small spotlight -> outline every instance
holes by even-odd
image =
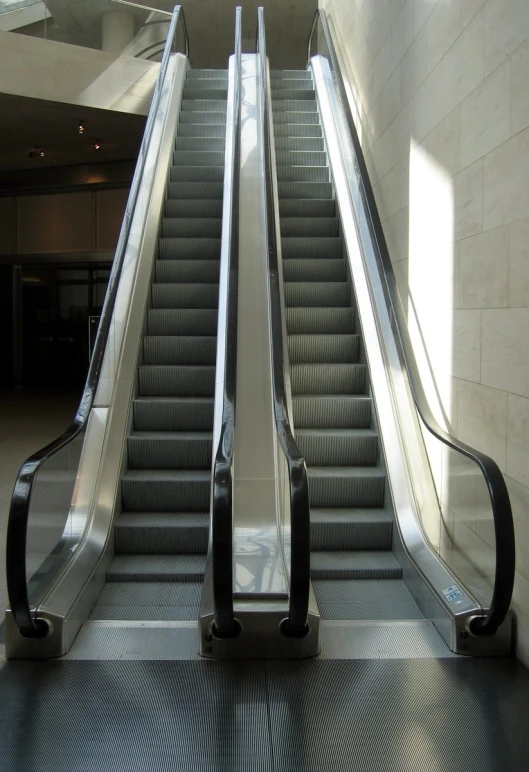
[[[44,151],[42,150],[40,150],[38,154],[40,157],[44,157],[45,155]]]
[[[93,146],[95,151],[99,151],[101,146],[100,147],[100,143],[96,141]]]
[[[80,120],[79,123],[78,128],[78,132],[79,134],[83,134],[85,129],[84,130],[84,125],[82,120]]]
[[[45,154],[44,150],[36,148],[37,149],[31,150],[27,153],[29,158],[43,157],[46,155]]]

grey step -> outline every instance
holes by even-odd
[[[217,334],[218,313],[216,309],[149,309],[148,314],[148,334],[153,335],[185,335],[208,336]]]
[[[351,307],[327,308],[308,308],[299,307],[286,309],[287,329],[289,335],[298,334],[345,334],[354,333],[354,311]]]
[[[225,122],[217,124],[197,123],[182,123],[178,126],[177,135],[177,142],[179,138],[215,138],[225,140],[226,129]]]
[[[288,124],[311,124],[320,126],[320,118],[318,112],[311,112],[301,111],[294,109],[283,110],[276,109],[274,104],[274,112],[273,116],[274,126],[281,123]]]
[[[311,578],[315,580],[353,580],[357,579],[370,580],[381,580],[400,579],[402,575],[402,568],[390,551],[329,551],[327,552],[312,552],[311,557]]]
[[[315,92],[313,86],[293,88],[284,80],[282,81],[278,81],[276,86],[272,90],[272,98],[275,110],[276,109],[275,104],[277,100],[293,101],[296,105],[301,101],[315,100]]]
[[[155,281],[160,282],[183,283],[194,282],[218,284],[220,269],[220,264],[219,260],[207,260],[196,259],[192,260],[157,260],[155,264]]]
[[[291,366],[292,391],[294,395],[326,394],[361,394],[365,393],[366,368],[364,364],[300,364]]]
[[[276,98],[274,93],[272,93],[272,104],[275,121],[275,114],[297,112],[310,113],[318,115],[317,108],[317,104],[314,98],[314,92],[312,92],[313,98],[311,99],[297,99],[293,98],[281,99]]]
[[[115,548],[116,554],[196,554],[206,553],[207,549],[209,529],[209,513],[190,513],[150,512],[148,513],[122,513],[117,520],[114,531],[115,535]]]
[[[279,203],[280,217],[335,217],[335,201],[329,198],[319,199],[306,199],[280,198]]]
[[[314,91],[312,80],[308,71],[307,72],[308,77],[301,78],[299,77],[290,77],[287,75],[271,77],[271,82],[272,94],[283,89],[301,89],[305,90],[312,87]]]
[[[139,391],[141,396],[213,396],[215,383],[215,366],[180,365],[176,366],[163,365],[159,366],[144,365],[139,367]]]
[[[172,398],[168,397],[150,398],[136,398],[133,402],[133,415],[134,429],[138,431],[184,431],[188,430],[201,431],[211,431],[214,418],[214,398],[202,398],[190,397]]]
[[[151,432],[136,432],[127,438],[128,462],[128,469],[207,469],[211,468],[212,432],[171,432],[165,431]]]
[[[284,286],[285,303],[287,307],[346,307],[350,305],[351,299],[350,286],[348,282],[286,282]]]
[[[304,428],[369,428],[371,421],[371,398],[367,396],[323,395],[315,396],[294,397],[293,402],[294,423],[296,430]]]
[[[90,620],[100,620],[149,621],[153,620],[188,621],[196,622],[198,618],[202,589],[202,582],[142,582],[137,583],[129,582],[114,582],[106,583],[90,616]]]
[[[143,341],[144,365],[176,365],[181,364],[190,365],[194,364],[203,365],[214,365],[216,360],[216,349],[217,341],[216,336],[145,336]]]
[[[333,508],[337,507],[358,508],[369,507],[382,508],[384,503],[385,475],[380,469],[372,467],[309,467],[308,472],[309,492],[311,508]]]
[[[196,166],[219,167],[223,166],[224,162],[224,150],[220,151],[206,150],[201,151],[181,150],[177,150],[173,152],[173,166]]]
[[[220,259],[221,238],[196,238],[182,237],[180,238],[163,238],[159,239],[158,257],[163,260],[184,260],[207,259],[207,260]]]
[[[228,79],[228,69],[220,69],[204,68],[196,69],[188,69],[186,73],[186,82],[189,80],[193,80],[205,78],[207,79],[209,78]]]
[[[217,308],[218,304],[218,285],[209,283],[205,284],[193,283],[180,284],[170,283],[154,283],[151,288],[152,294],[152,302],[153,308],[176,309],[192,308],[203,309],[208,309]]]
[[[310,70],[304,69],[306,70],[271,70],[270,73],[271,81],[281,80],[286,78],[289,79],[310,80],[312,83],[312,76]]]
[[[223,182],[209,182],[170,182],[167,187],[167,199],[177,199],[182,201],[208,199],[217,199],[222,201],[223,195]]]
[[[308,466],[373,466],[377,464],[378,450],[378,435],[370,429],[297,429],[296,434],[296,442]]]
[[[315,138],[320,138],[323,136],[321,126],[317,123],[281,123],[276,121],[274,116],[274,132],[276,140],[282,137]]]
[[[162,220],[162,227],[161,232],[162,238],[198,238],[203,237],[220,238],[222,231],[222,218],[194,217],[164,217]]]
[[[310,516],[311,524],[311,550],[391,550],[393,523],[391,519],[383,509],[373,509],[322,508],[311,510]]]
[[[226,113],[227,109],[227,99],[183,99],[181,105],[180,120],[182,113],[191,112],[196,114],[205,112],[222,113]],[[195,122],[201,122],[201,115],[199,120],[195,116]]]
[[[325,167],[327,164],[327,157],[325,152],[321,151],[286,150],[280,150],[276,152],[276,161],[278,168],[283,165],[290,166],[300,166],[305,167],[309,166],[320,167]]]
[[[368,582],[361,580],[318,580],[313,582],[314,591],[322,619],[329,620],[369,620],[424,619],[423,615],[402,580],[372,580]]]
[[[195,125],[199,123],[203,125],[208,124],[226,126],[226,110],[219,110],[215,109],[205,112],[204,111],[198,112],[189,109],[185,112],[181,111],[179,117],[179,127],[177,133],[183,124],[191,124]]]
[[[112,582],[147,582],[170,581],[195,582],[203,580],[205,567],[205,555],[191,555],[117,555],[112,561],[107,571],[107,581]]]
[[[212,73],[208,76],[204,75],[200,78],[194,77],[187,79],[184,85],[184,96],[186,97],[189,90],[195,89],[201,92],[217,89],[226,91],[228,80],[227,76],[221,75],[220,77],[213,73]]]
[[[324,151],[324,141],[322,137],[316,137],[312,138],[308,137],[296,137],[280,135],[275,137],[275,145],[276,151],[300,150],[307,151]]]
[[[295,217],[291,216],[287,217],[282,216],[280,222],[281,237],[318,237],[339,236],[339,223],[338,218],[317,216],[309,217]]]
[[[169,511],[196,512],[208,511],[210,504],[210,482],[211,474],[210,470],[126,470],[121,479],[122,507],[124,511],[135,511],[144,512],[148,511],[165,512]]]
[[[334,236],[322,236],[318,238],[303,236],[287,237],[281,239],[281,252],[284,260],[297,259],[308,259],[323,260],[327,259],[336,260],[340,260],[343,252],[343,243],[342,239]]]
[[[216,101],[224,99],[227,97],[227,84],[221,84],[219,88],[214,81],[211,88],[204,88],[198,87],[198,83],[194,82],[192,85],[186,86],[183,95],[183,101],[198,101],[207,100]]]
[[[293,259],[291,258],[283,261],[283,277],[286,282],[344,282],[347,278],[346,265],[344,259]]]
[[[203,198],[198,200],[194,199],[185,200],[179,199],[170,199],[166,201],[165,208],[165,216],[171,218],[222,218],[222,208],[223,202],[221,198],[217,198],[209,199]]]
[[[316,335],[318,334],[302,335],[288,335],[288,347],[290,364],[329,363],[352,363],[358,361],[360,346],[360,335],[350,334]]]
[[[223,137],[219,138],[205,137],[176,137],[175,144],[175,151],[193,151],[224,152],[225,148],[225,140]]]
[[[318,166],[311,165],[309,166],[301,166],[277,165],[277,176],[278,182],[290,181],[303,182],[327,182],[331,179],[329,169],[326,165]]]
[[[278,182],[278,193],[280,206],[283,199],[333,199],[333,188],[331,182],[327,181],[323,182],[302,182],[294,180]]]
[[[201,165],[187,166],[172,166],[170,170],[170,178],[171,182],[223,182],[224,176],[224,166],[209,166]]]

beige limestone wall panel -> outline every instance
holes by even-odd
[[[509,274],[509,306],[514,307],[529,307],[529,218],[517,221],[510,225],[510,251]]]
[[[515,136],[485,156],[483,160],[484,177],[483,182],[483,215],[484,229],[489,230],[498,226],[529,217],[529,128]]]
[[[500,309],[484,310],[482,318],[482,368],[481,379],[482,383],[518,395],[529,397],[529,309],[513,308],[509,309]]]
[[[529,126],[529,37],[514,51],[510,59],[511,71],[511,87],[510,94],[511,110],[510,114],[511,120],[511,136],[516,134]]]
[[[504,226],[460,241],[460,308],[499,308],[508,306],[509,282],[509,226]]]

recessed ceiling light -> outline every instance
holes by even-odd
[[[80,120],[78,126],[78,132],[79,134],[83,134],[85,129],[84,130],[84,125],[82,120]]]
[[[95,141],[94,144],[94,149],[95,151],[99,151],[101,146],[100,147],[100,143],[97,141]]]

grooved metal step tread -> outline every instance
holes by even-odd
[[[423,615],[402,580],[380,580],[367,581],[363,580],[317,580],[313,582],[313,587],[322,619],[329,620],[370,620],[423,619]]]
[[[286,88],[300,88],[305,89],[311,87],[314,91],[312,79],[309,72],[307,72],[308,77],[302,78],[291,76],[271,76],[271,84],[272,92]]]
[[[278,82],[272,89],[272,100],[293,100],[297,101],[302,100],[315,100],[315,92],[313,86],[306,87],[304,88],[301,86],[294,88],[283,80]]]
[[[197,218],[189,217],[164,217],[162,220],[161,235],[165,238],[170,237],[176,238],[180,237],[189,238],[196,238],[205,237],[220,238],[222,230],[222,220],[218,217],[201,217]]]
[[[192,86],[188,86],[184,89],[183,98],[187,101],[208,99],[215,100],[227,98],[227,84],[221,84],[219,88],[213,81],[211,88],[205,88],[197,87],[198,83],[194,83]]]
[[[124,513],[118,519],[115,526],[115,548],[116,554],[205,554],[207,549],[209,530],[209,513],[181,513],[177,512],[171,513],[161,512],[139,513]]]
[[[209,151],[224,152],[225,144],[225,139],[222,137],[191,137],[177,136],[175,143],[175,150],[184,151]]]
[[[274,116],[274,131],[275,137],[319,138],[322,138],[322,131],[321,126],[317,123],[277,123]]]
[[[211,473],[210,469],[196,470],[128,470],[123,474],[121,482],[122,504],[124,510],[129,512],[136,511],[191,511],[204,512],[210,506],[210,481]]]
[[[323,137],[295,137],[282,134],[278,134],[275,138],[275,148],[279,151],[299,150],[306,151],[324,151],[324,142]]]
[[[341,259],[343,250],[343,241],[341,237],[328,237],[281,237],[282,253],[283,259],[287,260],[291,258],[300,259]]]
[[[217,309],[190,309],[150,309],[148,313],[148,331],[150,335],[194,335],[198,336],[211,335],[217,335]]]
[[[310,516],[311,524],[311,550],[335,550],[342,551],[346,549],[355,550],[391,550],[393,522],[383,509],[337,508],[322,508],[311,510]]]
[[[206,112],[227,113],[227,99],[211,99],[183,99],[181,105],[181,113],[186,112],[199,113]],[[201,116],[195,115],[195,121],[199,122],[201,120]]]
[[[141,396],[213,396],[215,385],[215,367],[199,365],[144,365],[139,367],[139,387]]]
[[[212,151],[205,150],[200,152],[196,151],[180,151],[178,150],[173,152],[173,166],[195,167],[199,166],[216,167],[221,167],[224,163],[224,152]]]
[[[319,112],[310,112],[300,111],[294,108],[290,108],[287,110],[279,110],[274,108],[274,115],[273,113],[274,124],[314,124],[320,126]]]
[[[290,334],[288,338],[289,359],[291,364],[312,363],[353,363],[358,361],[360,346],[360,335],[352,334],[337,334],[333,335],[313,334]]]
[[[280,80],[287,78],[303,80],[308,80],[312,82],[312,78],[310,70],[285,70],[287,69],[275,70],[275,69],[270,71],[271,81]]]
[[[331,580],[350,579],[400,579],[402,575],[402,568],[390,551],[366,551],[317,551],[311,553],[311,578],[320,580],[325,579]]]
[[[216,349],[217,341],[216,336],[145,336],[143,340],[144,364],[149,365],[176,365],[180,364],[191,365],[214,365],[216,358]]]
[[[178,217],[187,218],[198,218],[202,219],[209,218],[222,218],[222,199],[218,198],[208,199],[191,199],[189,200],[172,198],[166,201],[165,208],[165,213],[167,217],[172,218]]]
[[[381,470],[375,467],[356,467],[308,466],[309,492],[311,508],[358,507],[369,507],[382,508],[384,503],[385,475]]]
[[[292,180],[290,181],[278,181],[278,193],[280,207],[282,199],[333,199],[333,189],[332,185],[329,181],[317,182],[307,182]]]
[[[155,282],[160,283],[207,283],[218,284],[220,272],[220,260],[208,260],[195,258],[194,260],[157,260],[155,264]]]
[[[179,127],[185,124],[190,124],[195,125],[199,123],[202,125],[226,125],[227,113],[224,111],[213,109],[209,111],[193,112],[193,110],[181,111],[179,117]]]
[[[170,170],[170,178],[171,182],[223,182],[224,174],[224,166],[188,165],[183,166],[172,166]]]
[[[199,200],[204,198],[211,199],[219,199],[222,203],[223,193],[223,181],[213,182],[209,181],[203,182],[188,182],[182,181],[180,182],[169,182],[167,186],[167,198],[171,200],[179,200],[183,201],[194,200]]]
[[[327,154],[323,151],[284,150],[280,150],[276,152],[276,161],[279,170],[280,166],[306,167],[323,167],[327,166]]]
[[[277,178],[279,182],[291,181],[322,182],[320,183],[328,182],[330,178],[330,172],[328,166],[319,166],[315,165],[303,166],[277,165]]]
[[[365,394],[366,368],[364,364],[354,363],[356,364],[307,364],[295,365],[291,366],[292,380],[292,390],[294,395],[323,394]]]
[[[206,68],[194,68],[192,69],[188,69],[186,75],[186,80],[192,80],[196,79],[205,78],[215,77],[228,79],[228,69]]]
[[[317,104],[315,99],[295,99],[289,98],[285,99],[275,98],[274,93],[272,93],[272,105],[275,119],[275,113],[285,113],[292,112],[311,113],[319,117],[317,110]]]
[[[160,581],[168,581],[197,582],[203,580],[206,556],[189,554],[185,555],[119,555],[114,557],[107,571],[107,581],[128,581],[132,582],[143,581],[155,582]]]
[[[283,261],[283,277],[286,282],[330,282],[334,281],[343,282],[347,279],[346,265],[343,259],[299,259],[292,258]]]
[[[309,199],[303,198],[279,198],[279,209],[281,217],[335,217],[336,206],[334,199],[328,198],[324,198],[320,199],[316,198]]]
[[[134,400],[133,405],[133,411],[134,429],[138,431],[146,430],[157,431],[211,430],[214,418],[214,398],[178,397],[141,397]]]
[[[343,334],[354,333],[354,310],[349,307],[324,308],[291,307],[286,309],[287,330],[289,335],[298,334]]]
[[[106,584],[90,616],[91,620],[132,620],[147,621],[166,620],[180,621],[187,620],[196,621],[198,617],[203,582],[151,582],[143,581],[134,583],[128,582],[111,582]]]
[[[183,512],[134,512],[130,513],[124,512],[118,517],[115,528],[152,529],[168,528],[177,530],[192,527],[209,528],[209,513],[191,512],[187,513]]]
[[[205,284],[197,283],[155,283],[151,285],[152,300],[153,308],[176,309],[192,308],[201,309],[213,309],[218,307],[218,285],[209,283]]]
[[[368,467],[376,464],[378,455],[378,435],[370,429],[298,429],[296,433],[296,439],[300,450],[305,458],[307,465],[313,465],[330,467],[351,465]]]
[[[293,397],[294,424],[296,429],[307,428],[369,428],[371,419],[371,398],[366,396],[334,395],[324,394],[325,395]]]
[[[290,216],[288,217],[281,217],[280,224],[280,229],[282,238],[289,237],[316,237],[339,236],[339,225],[338,218],[321,216],[313,217],[298,217]]]
[[[190,238],[186,237],[172,238],[167,237],[159,239],[159,249],[158,256],[160,259],[175,260],[180,259],[184,260],[203,259],[220,259],[221,238]]]
[[[285,282],[284,287],[285,303],[287,307],[346,307],[350,305],[351,297],[350,284],[347,282]]]
[[[217,124],[207,123],[203,124],[199,123],[182,123],[178,126],[177,135],[180,138],[186,137],[193,138],[218,138],[225,139],[226,130],[225,123],[226,122]]]

